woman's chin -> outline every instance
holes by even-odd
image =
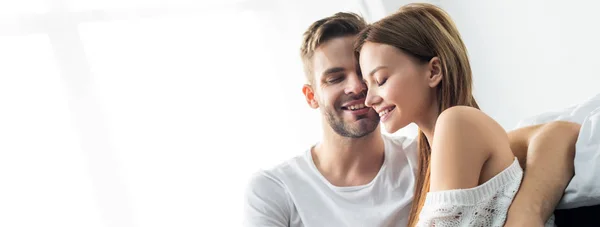
[[[405,124],[400,123],[392,121],[394,119],[390,119],[386,122],[382,123],[386,132],[390,134],[391,134],[395,133],[408,125],[407,123]]]
[[[384,128],[387,133],[392,134],[398,131],[401,128],[395,127],[395,125],[391,122],[387,122],[383,124],[384,126]]]

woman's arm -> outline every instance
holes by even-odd
[[[552,214],[573,174],[575,149],[575,144],[578,137],[580,126],[579,124],[561,121],[557,121],[541,125],[530,126],[509,132],[508,136],[514,153],[519,159],[521,166],[526,169],[522,184],[509,210],[506,226],[542,226]]]

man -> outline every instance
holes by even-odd
[[[354,37],[367,25],[361,17],[350,13],[338,13],[312,24],[305,33],[301,50],[307,81],[302,90],[310,107],[321,111],[323,123],[323,140],[308,149],[304,154],[287,161],[272,169],[258,172],[250,182],[245,197],[245,226],[287,226],[291,227],[308,226],[406,226],[413,196],[417,158],[416,142],[403,137],[383,136],[378,125],[379,117],[375,111],[364,106],[366,88],[358,71],[353,49]],[[572,174],[572,163],[562,161],[573,155],[574,149],[564,147],[549,149],[544,156],[533,155],[523,167],[527,169],[522,186],[509,213],[507,224],[519,224],[523,226],[542,225],[551,214]],[[543,125],[527,128],[511,135],[511,146],[520,160],[524,160],[533,135],[546,129]],[[554,170],[539,168],[549,164],[556,165]],[[552,127],[572,127],[568,125],[556,124]],[[543,174],[552,174],[556,177],[543,177]],[[543,148],[545,143],[538,143]]]

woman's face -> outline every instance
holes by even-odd
[[[387,132],[393,133],[413,122],[418,122],[430,115],[429,114],[431,107],[436,105],[434,88],[439,83],[431,84],[432,73],[437,73],[432,68],[433,59],[429,62],[421,62],[417,59],[390,45],[368,42],[365,43],[360,51],[360,57],[359,62],[363,78],[368,88],[365,104],[370,107],[374,108],[376,112],[380,115],[380,120]]]

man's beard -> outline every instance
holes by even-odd
[[[344,122],[340,115],[336,113],[335,109],[327,108],[326,113],[326,118],[328,123],[336,133],[343,137],[356,138],[360,138],[365,136],[373,132],[377,128],[379,119],[378,117],[373,118],[368,114],[359,117],[360,121],[355,122],[351,125]]]

